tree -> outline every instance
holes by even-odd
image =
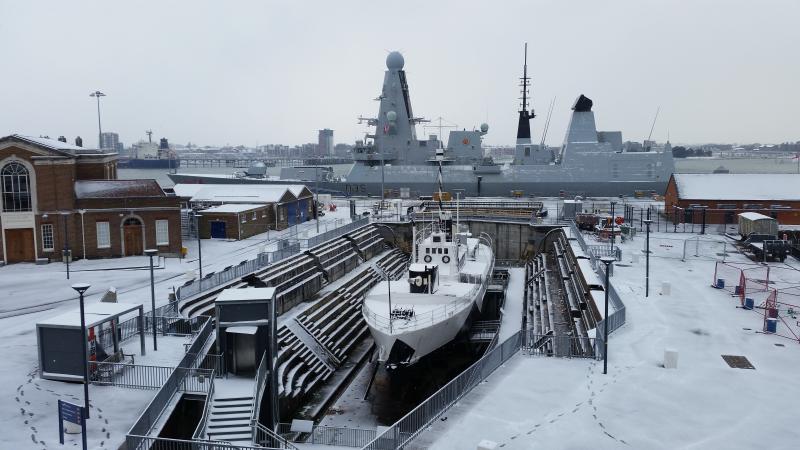
[[[676,146],[672,148],[672,151],[673,157],[678,158],[685,158],[687,155],[687,150],[685,147],[681,146]]]

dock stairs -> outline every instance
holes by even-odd
[[[244,444],[249,445],[252,441],[252,435],[251,418],[254,406],[254,400],[252,396],[246,396],[244,397],[216,397],[212,400],[212,404],[206,429],[207,439],[214,440],[228,441],[234,444]]]

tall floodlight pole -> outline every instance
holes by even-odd
[[[87,339],[85,319],[84,298],[84,294],[90,287],[90,285],[86,283],[77,283],[72,285],[72,288],[79,294],[80,310],[81,335],[82,347],[82,363],[84,375],[84,404],[86,418],[89,418],[89,396],[88,389],[89,383],[88,368]]]
[[[606,256],[601,258],[602,263],[605,265],[605,284],[604,288],[605,292],[605,301],[603,325],[604,341],[604,361],[603,374],[607,374],[608,344],[608,325],[609,317],[608,313],[609,295],[609,285],[610,265],[614,262],[615,258]]]
[[[156,315],[155,299],[154,286],[154,276],[153,257],[158,255],[158,249],[146,249],[145,254],[149,257],[150,267],[150,276],[151,298],[151,308],[153,333],[153,337],[154,351],[157,351],[157,338]]]
[[[649,297],[649,257],[650,253],[649,246],[650,230],[650,226],[653,220],[647,219],[643,221],[646,225],[646,279],[645,277],[646,285],[646,298]]]
[[[95,97],[97,101],[98,128],[98,149],[102,148],[102,130],[101,125],[100,102],[100,98],[107,95],[98,90],[95,91],[90,93],[90,97]]]

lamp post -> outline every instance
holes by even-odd
[[[98,126],[98,149],[102,148],[102,130],[101,126],[100,103],[100,98],[107,95],[98,90],[95,91],[90,93],[90,97],[95,97],[97,101]]]
[[[61,214],[63,218],[64,229],[63,234],[63,249],[62,251],[63,259],[66,264],[66,274],[68,281],[70,278],[69,264],[70,262],[70,251],[68,241],[68,226],[67,219],[68,213],[62,212]]]
[[[154,276],[153,257],[158,255],[158,249],[147,249],[143,252],[149,257],[150,267],[150,276],[151,298],[151,307],[153,334],[153,339],[154,351],[157,351],[157,338],[156,315],[155,299],[154,286]]]
[[[82,361],[84,376],[84,404],[86,418],[89,418],[89,395],[88,390],[89,376],[88,378],[87,338],[85,321],[84,300],[84,293],[90,288],[90,284],[84,283],[77,283],[70,286],[79,294],[80,310],[81,335],[82,347]]]
[[[199,280],[202,280],[203,276],[202,267],[202,258],[201,241],[199,225],[199,220],[202,215],[195,213],[195,221],[197,238],[198,250],[198,256],[199,276]]]
[[[650,226],[653,220],[647,219],[643,221],[646,225],[646,279],[645,277],[646,285],[646,298],[649,297],[649,253],[650,255],[649,246]]]
[[[314,217],[316,221],[316,231],[319,235],[319,227],[318,204],[318,195],[319,197],[318,188],[319,177],[318,172],[319,167],[315,167],[315,187],[313,200],[314,206]]]
[[[607,256],[600,258],[602,263],[605,265],[605,284],[604,288],[605,292],[605,301],[603,325],[604,341],[604,359],[603,374],[607,374],[608,344],[608,321],[609,317],[608,313],[609,293],[609,282],[610,266],[615,260],[613,257]]]
[[[615,206],[616,202],[611,200],[610,204],[611,220],[611,240],[610,238],[611,245],[610,250],[612,255],[614,251],[615,236],[614,232],[615,224]]]

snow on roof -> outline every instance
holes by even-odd
[[[73,153],[76,151],[85,151],[88,149],[53,139],[40,137],[36,137],[14,134],[13,137],[39,145],[53,149],[66,151]]]
[[[161,188],[155,180],[151,179],[145,179],[141,180],[80,180],[75,182],[75,194],[78,199],[91,198],[141,197],[164,197],[166,196]]]
[[[87,327],[93,327],[114,317],[120,316],[139,309],[142,305],[127,303],[111,303],[99,302],[101,303],[85,304],[85,321]],[[80,312],[77,308],[73,310],[38,322],[37,325],[65,327],[80,327]]]
[[[271,300],[274,296],[277,289],[273,287],[268,287],[264,288],[254,288],[232,289],[227,289],[222,291],[215,301],[217,303],[223,303],[227,301],[239,302],[244,301],[260,301]]]
[[[675,180],[679,198],[683,199],[734,200],[789,201],[800,200],[800,174],[676,174],[672,175]]]
[[[220,184],[207,185],[197,184],[190,186],[200,186],[200,188],[189,187],[185,184],[177,184],[174,188],[177,195],[182,196],[191,197],[191,202],[198,202],[202,201],[209,202],[246,203],[279,203],[283,198],[287,192],[288,188],[286,185],[270,185]],[[296,197],[291,193],[292,198]]]
[[[294,184],[292,185],[287,185],[287,188],[291,191],[294,196],[299,198],[306,190],[306,193],[311,193],[307,188],[307,186],[300,184]]]
[[[768,216],[759,213],[753,212],[743,212],[745,213],[741,213],[738,215],[746,219],[753,220],[763,220],[765,219],[770,220],[774,220],[774,219]]]
[[[262,208],[266,205],[262,204],[246,204],[233,203],[229,204],[225,204],[208,208],[201,211],[201,214],[210,213],[239,213],[259,208]]]

